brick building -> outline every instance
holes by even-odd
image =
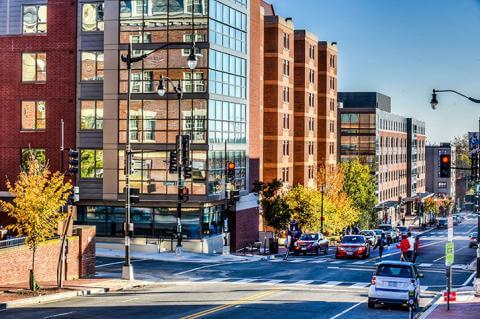
[[[64,145],[66,150],[75,147],[75,103],[76,49],[76,10],[75,3],[62,0],[14,0],[0,3],[0,53],[3,63],[0,73],[0,107],[2,111],[0,118],[0,192],[5,190],[5,176],[14,182],[29,148],[43,161],[47,161],[52,171],[61,170],[61,119],[65,122],[64,135]],[[8,196],[4,191],[2,196]]]
[[[318,147],[317,152],[319,169],[333,170],[337,164],[337,135],[337,116],[338,112],[337,103],[337,91],[338,87],[337,72],[338,50],[335,42],[328,42],[322,41],[318,43],[318,135]]]
[[[294,35],[294,131],[293,159],[294,161],[293,180],[293,184],[300,184],[311,187],[316,187],[317,157],[316,150],[317,146],[317,127],[318,97],[317,93],[318,69],[318,52],[317,50],[318,40],[316,36],[309,32],[304,30],[295,30]]]
[[[266,182],[275,179],[282,180],[286,184],[292,185],[294,181],[294,161],[293,157],[294,149],[294,52],[294,24],[290,18],[286,19],[275,15],[265,15],[265,21],[264,32],[265,36],[264,51],[264,134],[263,150],[264,154],[263,177]],[[271,9],[264,12],[275,13]]]

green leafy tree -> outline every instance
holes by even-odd
[[[34,276],[36,250],[41,243],[54,236],[59,223],[66,217],[65,214],[61,213],[61,209],[66,203],[72,187],[70,183],[64,183],[64,175],[58,172],[52,174],[48,169],[48,165],[42,165],[37,158],[33,155],[28,158],[26,165],[26,170],[22,171],[14,185],[7,181],[7,189],[14,197],[12,202],[8,202],[0,201],[0,205],[1,209],[16,221],[6,227],[21,236],[26,236],[25,244],[32,250],[32,267],[30,271],[30,289],[34,291],[39,288]]]
[[[286,193],[285,200],[287,204],[292,212],[292,219],[296,220],[301,229],[304,230],[318,231],[320,228],[321,195],[319,191],[313,188],[306,187],[298,183],[293,189]]]
[[[361,228],[370,228],[375,226],[378,221],[377,213],[374,212],[374,208],[377,203],[377,198],[375,194],[375,181],[369,166],[360,162],[358,158],[341,163],[340,168],[343,174],[343,189],[350,199],[354,208],[359,212],[359,219],[358,223]]]
[[[292,216],[292,212],[283,195],[283,183],[276,179],[267,184],[260,182],[255,183],[255,188],[262,196],[260,203],[262,207],[262,213],[265,224],[273,228],[277,237],[281,230],[287,229]]]

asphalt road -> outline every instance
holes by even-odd
[[[42,318],[133,318],[137,319],[148,318],[295,318],[408,318],[408,312],[405,308],[381,306],[371,310],[366,305],[368,287],[375,265],[379,260],[377,251],[373,251],[369,260],[334,260],[333,248],[330,255],[322,256],[292,256],[286,262],[281,259],[223,264],[184,263],[140,260],[134,262],[136,278],[154,281],[158,283],[144,288],[102,295],[81,297],[27,308],[10,309],[0,314],[0,318]],[[433,230],[422,237],[417,266],[423,274],[421,306],[426,304],[445,286],[445,271],[444,258],[447,230]],[[455,256],[455,266],[453,270],[453,285],[457,288],[472,285],[474,271],[466,268],[475,259],[475,249],[468,248],[468,235],[476,226],[476,218],[470,218],[454,228]],[[120,259],[110,258],[98,258],[97,269],[99,275],[107,277],[120,277],[122,263]],[[384,253],[384,259],[399,260],[399,251],[392,244]]]

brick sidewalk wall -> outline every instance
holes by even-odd
[[[93,276],[95,272],[95,227],[89,226],[83,226],[75,230],[76,235],[68,237],[68,245],[66,265],[66,279],[70,280],[83,277]],[[32,265],[32,252],[26,245],[0,249],[0,286],[28,282],[29,280],[29,271]],[[35,257],[35,274],[37,281],[55,281],[57,274],[57,266],[60,253],[61,240],[55,239],[42,243],[37,249]]]

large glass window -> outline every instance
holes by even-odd
[[[209,65],[211,69],[209,73],[209,91],[216,94],[246,99],[246,84],[247,64],[246,60],[229,54],[214,50],[209,50]]]
[[[104,31],[104,5],[102,1],[97,3],[88,3],[82,4],[82,31],[89,32]]]
[[[209,143],[223,143],[226,141],[232,144],[246,144],[246,104],[232,103],[223,101],[209,100]]]
[[[23,6],[22,14],[23,22],[23,33],[26,34],[47,33],[47,4],[43,5],[27,5]]]
[[[91,52],[87,52],[85,51],[81,53],[81,81],[99,81],[103,80],[104,74],[104,53],[101,51]]]
[[[40,165],[45,165],[46,163],[46,150],[42,148],[22,148],[21,151],[21,170],[24,171],[28,168],[27,165],[28,162],[32,157],[37,159]]]
[[[45,101],[22,101],[21,118],[21,130],[44,130],[46,127],[46,105]]]
[[[103,178],[103,150],[89,149],[82,149],[80,152],[80,178]]]
[[[22,53],[22,82],[42,82],[46,81],[46,53]]]
[[[103,129],[103,101],[99,100],[92,100],[86,101],[80,101],[81,109],[81,118],[80,122],[82,130],[99,130]]]
[[[240,52],[246,53],[247,49],[246,47],[247,37],[247,16],[243,13],[215,0],[210,0],[210,18],[211,16],[209,32],[210,36],[209,41],[223,47]]]

